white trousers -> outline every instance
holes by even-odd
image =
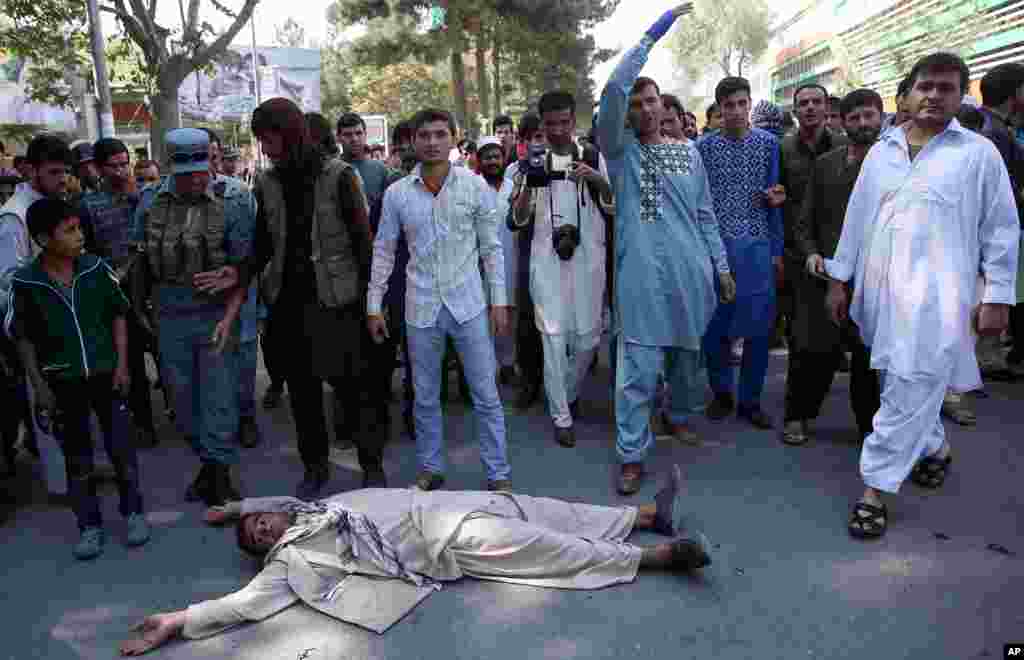
[[[542,333],[544,361],[544,382],[550,413],[557,428],[570,428],[573,422],[568,405],[577,400],[582,383],[592,363],[600,338],[600,331],[592,333],[582,335],[574,333],[548,334]]]
[[[881,405],[873,420],[874,431],[863,442],[860,467],[863,480],[866,486],[888,493],[897,493],[917,462],[926,456],[935,455],[942,447],[946,436],[940,416],[941,408],[951,375],[927,380],[910,380],[885,372],[880,372],[882,386]]]
[[[596,589],[635,580],[643,549],[623,541],[633,529],[637,514],[636,507],[610,507],[581,504],[546,498],[532,498],[516,494],[515,501],[502,497],[484,511],[472,514],[463,521],[455,538],[448,548],[465,576],[540,587],[571,589]]]

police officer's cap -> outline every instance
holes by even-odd
[[[209,136],[205,131],[192,128],[179,128],[168,131],[165,136],[165,148],[172,175],[209,171]]]

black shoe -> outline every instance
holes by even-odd
[[[325,486],[329,478],[329,467],[327,463],[319,466],[306,467],[303,479],[296,488],[296,497],[301,500],[310,501],[315,499]]]
[[[209,493],[212,486],[214,466],[208,463],[203,463],[198,474],[186,491],[185,496],[185,500],[189,502],[195,502],[208,499]]]
[[[564,447],[570,448],[574,447],[576,443],[573,429],[571,426],[566,428],[555,428],[555,439],[558,444]]]
[[[154,429],[136,428],[135,445],[138,448],[155,448],[159,443],[158,436]]]
[[[716,421],[722,420],[731,415],[735,408],[735,404],[731,393],[720,393],[715,395],[713,400],[706,410],[706,416],[710,419]]]
[[[539,398],[540,392],[540,386],[536,383],[528,382],[523,384],[518,402],[518,408],[525,410],[533,407]]]
[[[499,384],[504,385],[510,385],[514,384],[516,377],[515,367],[511,366],[503,366],[499,368],[498,379]]]
[[[239,438],[240,445],[245,448],[253,448],[260,444],[262,440],[261,432],[253,417],[245,417],[240,419]]]
[[[214,465],[211,485],[204,500],[208,507],[217,506],[221,506],[228,502],[242,500],[241,496],[231,480],[230,466],[224,465]]]
[[[747,407],[746,406],[738,408],[737,416],[748,421],[754,426],[760,429],[769,430],[774,428],[774,421],[766,414],[765,414],[759,405],[757,404]]]
[[[387,488],[387,481],[385,473],[381,467],[365,469],[364,473],[362,485],[363,488]]]
[[[265,392],[262,402],[263,408],[268,410],[276,408],[280,405],[283,394],[283,387],[278,388],[272,387]]]

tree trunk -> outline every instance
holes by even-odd
[[[468,127],[468,115],[466,91],[465,69],[462,57],[462,52],[461,43],[457,42],[456,47],[453,48],[450,57],[450,62],[452,77],[452,92],[455,100],[456,118],[456,122],[464,134]]]
[[[167,94],[162,87],[158,94],[151,98],[151,106],[150,110],[152,118],[150,133],[152,146],[150,158],[161,164],[161,169],[164,169],[164,136],[167,131],[180,126],[179,115],[179,105],[177,93],[177,85]]]
[[[500,27],[494,30],[494,36],[492,52],[493,85],[494,107],[494,112],[495,116],[502,114],[503,104],[503,94],[501,76],[501,54]]]
[[[485,56],[485,51],[486,47],[483,30],[477,34],[476,41],[475,56],[477,80],[477,87],[480,104],[480,113],[486,118],[492,118],[490,103],[490,87],[487,72],[487,68]]]

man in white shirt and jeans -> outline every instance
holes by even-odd
[[[453,339],[469,385],[477,418],[482,460],[486,468],[488,490],[509,490],[511,486],[506,450],[504,413],[495,381],[496,361],[488,320],[498,336],[508,332],[509,316],[503,257],[494,198],[484,179],[467,169],[452,166],[448,159],[456,128],[449,112],[428,109],[417,114],[413,121],[415,149],[420,163],[409,176],[392,185],[385,193],[379,229],[375,241],[367,304],[368,330],[378,344],[389,336],[388,324],[382,312],[382,301],[393,269],[399,234],[404,231],[410,250],[405,318],[415,394],[414,412],[418,458],[422,469],[415,486],[423,490],[434,490],[444,484],[443,419],[440,400],[443,357],[447,335]],[[488,298],[485,294],[480,263],[487,278]],[[484,311],[490,299],[489,319]]]

